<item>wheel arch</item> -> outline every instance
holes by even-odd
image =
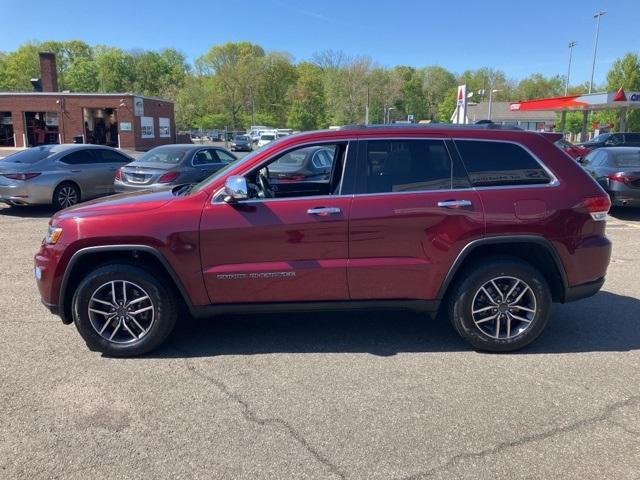
[[[61,185],[66,184],[72,184],[77,188],[79,192],[79,196],[78,203],[80,203],[84,196],[83,190],[80,184],[75,180],[69,178],[65,178],[57,182],[57,183],[53,189],[51,195],[51,202],[54,203],[55,199],[55,192]]]
[[[495,256],[512,256],[520,259],[530,264],[541,272],[550,286],[553,302],[564,302],[568,285],[564,266],[556,250],[551,242],[543,237],[532,235],[518,235],[516,236],[502,236],[482,238],[469,242],[461,251],[450,268],[438,292],[438,298],[443,299],[463,273],[465,269],[480,259]]]
[[[72,324],[71,301],[76,288],[82,280],[84,274],[105,263],[112,263],[120,261],[144,268],[162,276],[174,288],[178,301],[192,312],[192,302],[180,279],[173,268],[162,254],[156,249],[147,245],[108,245],[82,248],[74,253],[68,263],[62,278],[58,299],[58,311],[64,324]]]

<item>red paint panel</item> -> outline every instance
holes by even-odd
[[[350,257],[348,270],[350,294],[352,299],[434,299],[442,281],[455,258],[467,242],[482,237],[484,230],[482,206],[478,195],[473,189],[463,190],[446,190],[434,192],[418,192],[410,194],[389,194],[354,197],[350,225]],[[455,200],[471,200],[473,207],[458,209],[438,207],[438,201]]]
[[[336,300],[348,299],[346,271],[346,260],[348,256],[348,219],[352,197],[307,197],[287,200],[256,201],[233,205],[222,203],[207,205],[203,212],[201,224],[201,253],[204,281],[212,303]],[[284,276],[267,278],[248,275],[242,279],[219,275],[226,273],[268,272],[294,272],[296,277]],[[325,217],[310,215],[307,210],[320,207],[338,207],[341,213]]]

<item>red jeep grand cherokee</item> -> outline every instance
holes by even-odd
[[[507,352],[524,346],[539,336],[549,319],[552,302],[567,302],[595,294],[602,287],[612,248],[605,234],[605,218],[611,202],[606,194],[579,165],[553,144],[558,135],[493,128],[438,126],[368,127],[356,126],[285,137],[233,163],[198,185],[114,196],[62,210],[51,219],[48,234],[35,258],[35,274],[43,302],[67,324],[73,322],[90,348],[115,356],[139,355],[159,346],[172,331],[182,304],[197,318],[232,309],[249,312],[270,309],[344,308],[346,302],[359,307],[398,305],[431,312],[446,311],[457,332],[477,349]],[[278,180],[269,176],[269,164],[293,165],[318,145],[327,151],[332,173],[325,179]]]

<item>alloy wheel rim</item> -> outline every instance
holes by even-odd
[[[499,276],[491,279],[483,284],[474,295],[471,308],[472,319],[476,327],[485,335],[494,339],[504,340],[516,338],[529,329],[537,313],[537,303],[535,295],[531,287],[524,281],[515,277],[507,276]]]
[[[73,205],[77,203],[77,194],[74,188],[69,186],[64,186],[66,187],[61,188],[58,194],[58,202],[61,206],[65,208]]]
[[[136,283],[124,280],[115,280],[103,284],[94,290],[88,304],[88,315],[92,326],[99,335],[110,342],[120,344],[126,344],[140,341],[153,327],[155,320],[155,307],[148,293]]]

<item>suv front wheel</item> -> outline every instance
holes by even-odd
[[[132,356],[144,354],[156,348],[166,339],[173,329],[177,315],[176,301],[172,291],[163,285],[161,275],[153,275],[149,271],[130,264],[123,263],[102,266],[90,272],[80,283],[73,297],[73,316],[75,325],[90,349],[112,356]]]
[[[455,286],[449,299],[449,315],[452,323],[459,334],[477,349],[496,352],[512,351],[524,347],[540,335],[549,320],[552,300],[550,289],[543,275],[529,264],[517,258],[505,257],[497,257],[487,261],[476,263],[467,268]]]

